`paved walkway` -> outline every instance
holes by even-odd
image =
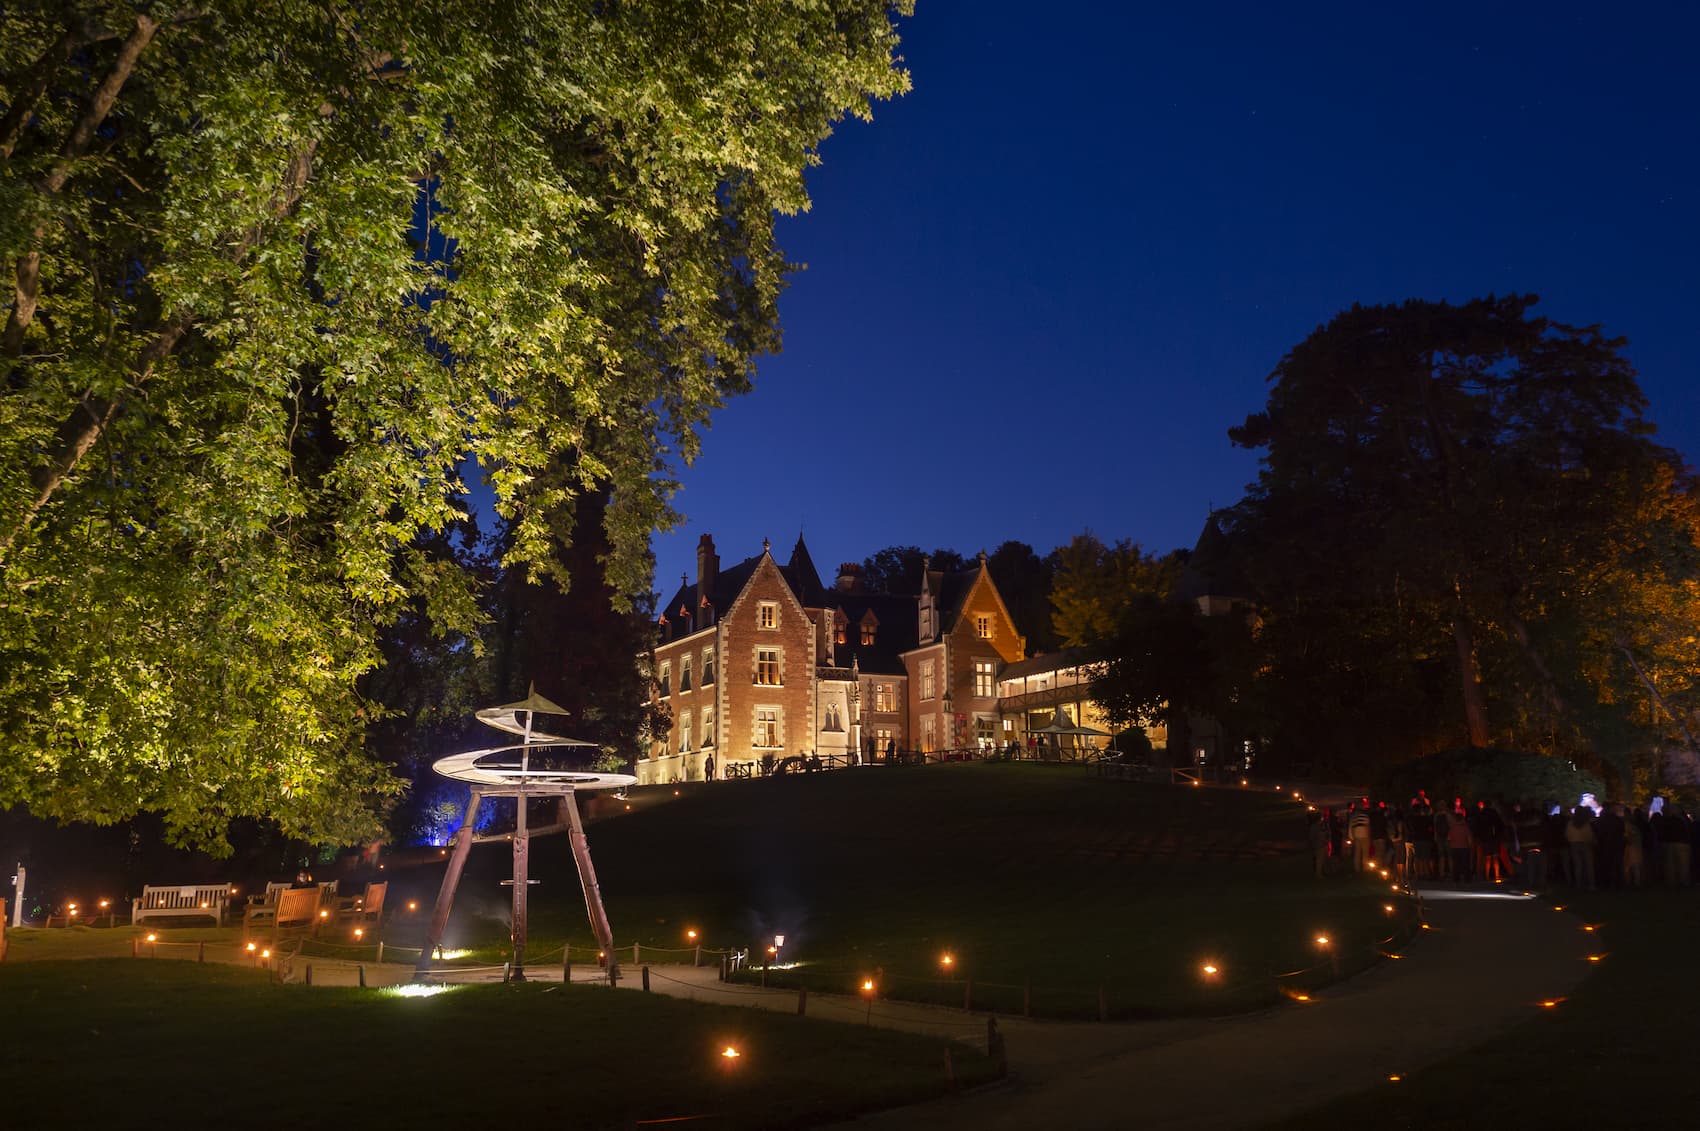
[[[1178,1129],[1257,1127],[1329,1100],[1375,1087],[1398,1088],[1391,1080],[1483,1042],[1568,993],[1588,973],[1589,936],[1575,917],[1498,888],[1440,889],[1428,894],[1428,929],[1406,955],[1321,993],[1316,1000],[1246,1017],[1128,1024],[1058,1023],[1000,1017],[1011,1068],[1010,1082],[975,1094],[881,1113],[855,1121],[854,1126],[882,1129],[1027,1129],[1036,1127]],[[964,1039],[984,1047],[985,1015],[881,1001],[872,1008],[854,997],[810,995],[807,1015]],[[796,992],[721,985],[711,968],[651,967],[652,992],[794,1012]],[[637,970],[627,970],[626,988],[638,985]]]

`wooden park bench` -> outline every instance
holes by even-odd
[[[362,896],[338,900],[337,925],[350,924],[360,926],[377,923],[381,920],[388,882],[368,883]]]
[[[250,904],[244,911],[243,922],[244,934],[249,942],[256,942],[260,934],[269,934],[271,946],[275,949],[279,940],[287,934],[310,934],[315,932],[320,921],[320,903],[323,887],[287,888],[277,891],[274,902]]]
[[[230,887],[223,883],[181,886],[145,885],[141,896],[132,901],[132,923],[138,924],[147,919],[194,917],[212,917],[221,927],[224,922]]]

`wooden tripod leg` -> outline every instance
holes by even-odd
[[[610,981],[618,981],[618,963],[613,946],[611,928],[607,918],[575,797],[570,791],[561,800],[569,825],[569,837],[575,862],[579,872],[591,925],[599,946],[606,956]]]
[[[415,981],[422,980],[429,969],[433,953],[444,935],[459,881],[472,844],[474,826],[482,798],[480,791],[473,790],[470,795],[463,822],[458,832],[433,911],[425,943],[416,965]]]

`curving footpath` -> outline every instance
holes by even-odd
[[[1396,1090],[1398,1077],[1484,1042],[1570,992],[1588,972],[1589,937],[1576,917],[1501,888],[1474,887],[1425,891],[1430,926],[1400,961],[1392,961],[1320,993],[1314,1001],[1243,1017],[1110,1025],[998,1019],[1008,1046],[1010,1082],[974,1094],[870,1115],[849,1125],[882,1129],[1025,1129],[1046,1127],[1176,1129],[1257,1127],[1339,1097],[1378,1087]],[[724,986],[710,969],[652,969],[652,989],[678,996],[787,1011],[796,1010],[796,992]],[[985,1044],[985,1016],[934,1007],[879,1002],[871,1023]],[[867,1006],[855,998],[815,995],[807,999],[808,1016],[864,1023]]]

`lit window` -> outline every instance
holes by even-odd
[[[692,690],[691,675],[691,659],[688,655],[680,660],[679,692],[686,692]]]
[[[835,642],[840,645],[847,644],[847,619],[842,612],[837,612],[833,616]]]
[[[979,638],[986,639],[991,638],[992,632],[992,621],[990,616],[982,614],[977,616],[975,621],[976,633]]]
[[[778,625],[778,607],[776,602],[764,602],[758,604],[758,626],[763,629],[776,629]]]
[[[757,707],[752,745],[757,748],[772,749],[780,747],[780,709],[776,707]]]
[[[883,753],[889,749],[894,740],[893,731],[889,728],[876,728],[874,735],[875,747],[878,752]]]
[[[920,697],[923,701],[933,699],[935,695],[934,672],[933,660],[922,661],[920,672],[920,678],[921,682]]]
[[[714,709],[710,707],[701,709],[701,742],[703,747],[713,747],[715,743],[714,718]]]
[[[875,710],[881,712],[891,712],[896,710],[895,685],[890,683],[880,683],[875,685]]]
[[[671,693],[671,663],[662,663],[658,680],[660,697],[668,697]]]
[[[861,627],[860,639],[863,646],[872,646],[875,641],[875,632],[873,624],[863,624]]]
[[[765,686],[779,686],[781,682],[780,673],[780,650],[775,648],[762,648],[757,650],[756,663],[755,684]]]
[[[976,660],[975,664],[974,683],[974,694],[978,697],[992,697],[994,693],[994,662],[987,660]]]
[[[692,749],[692,721],[690,715],[687,713],[681,716],[680,747],[680,753],[689,753]]]
[[[932,715],[925,715],[922,720],[921,748],[923,752],[931,752],[935,749],[936,727],[936,717]]]
[[[714,683],[714,655],[712,650],[704,650],[702,657],[702,685],[706,687]]]

